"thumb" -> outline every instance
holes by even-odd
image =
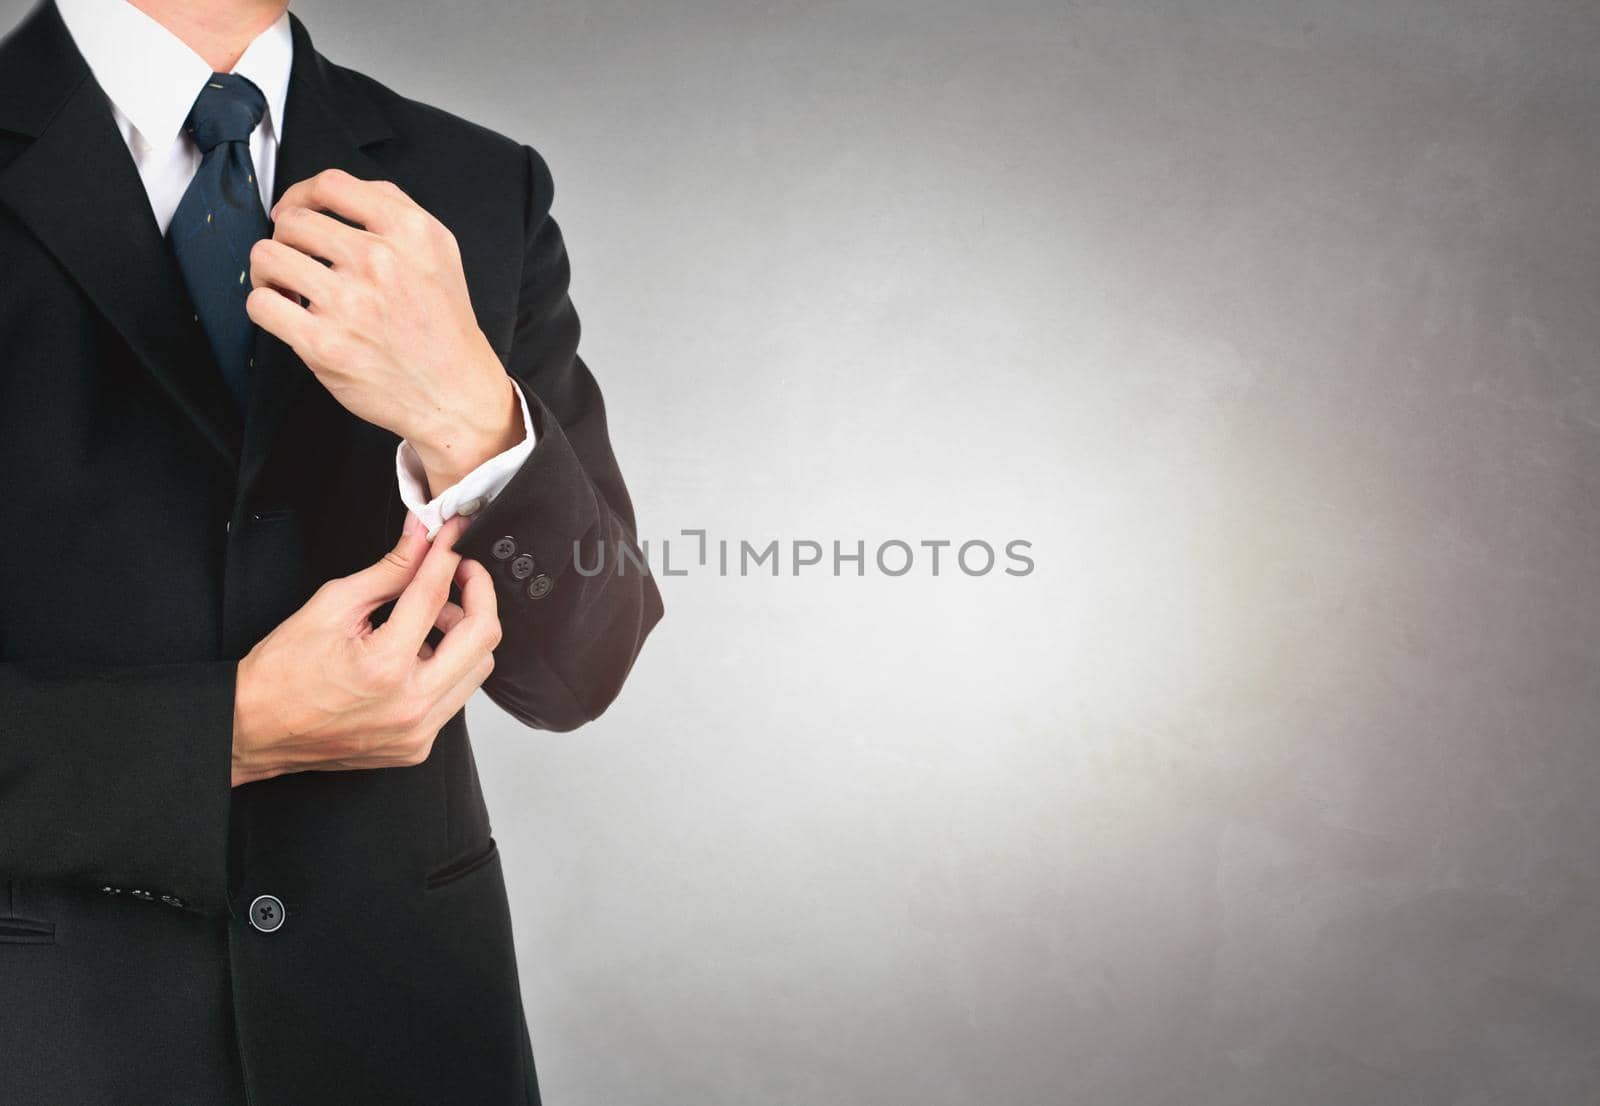
[[[408,511],[403,529],[396,545],[375,563],[338,581],[341,598],[354,605],[373,607],[399,596],[416,574],[429,548],[425,527]]]

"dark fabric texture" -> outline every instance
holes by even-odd
[[[197,316],[228,387],[240,408],[249,403],[251,358],[255,329],[244,308],[251,286],[248,275],[250,249],[258,239],[270,236],[272,228],[262,204],[249,144],[250,135],[265,113],[266,101],[259,88],[241,75],[213,73],[199,93],[184,126],[203,154],[200,166],[174,212],[166,232]]]
[[[281,341],[257,332],[248,408],[237,405],[99,88],[48,0],[0,43],[0,458],[15,522],[0,549],[0,1102],[8,1106],[235,1103],[268,1106],[537,1102],[537,1083],[521,1004],[507,895],[462,713],[443,728],[426,763],[409,769],[300,774],[229,788],[236,660],[327,580],[371,564],[395,543],[403,517],[392,469],[396,437],[344,412]],[[318,56],[299,20],[275,191],[328,167],[395,182],[455,233],[479,325],[529,398],[540,439],[529,460],[461,540],[494,576],[504,634],[487,694],[528,727],[564,732],[595,718],[611,704],[663,607],[653,581],[635,572],[581,576],[572,550],[635,544],[633,511],[607,433],[602,397],[582,358],[549,171],[534,149],[412,100]],[[546,586],[532,590],[491,552],[504,537],[534,556]],[[249,905],[263,893],[280,900],[288,917],[275,933],[251,928]]]

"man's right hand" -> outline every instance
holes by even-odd
[[[409,514],[399,544],[374,566],[324,584],[303,607],[264,638],[238,663],[232,765],[233,787],[287,773],[412,766],[426,760],[438,732],[491,673],[500,630],[492,581],[483,566],[454,552],[453,545],[466,526],[466,519],[451,519],[429,544],[422,526]],[[374,629],[369,616],[388,600],[397,600],[390,618]],[[426,636],[435,626],[445,633],[436,650],[427,644]],[[448,600],[452,580],[460,587],[461,605]]]

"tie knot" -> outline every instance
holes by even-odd
[[[266,104],[263,93],[246,78],[233,74],[214,73],[199,93],[184,125],[204,155],[220,144],[232,141],[245,142],[264,115]]]

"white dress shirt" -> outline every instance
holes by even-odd
[[[58,9],[75,43],[110,102],[113,118],[130,152],[163,236],[203,157],[183,127],[190,110],[212,72],[211,66],[164,26],[125,0],[57,0]],[[525,395],[515,386],[526,433],[521,443],[487,461],[430,500],[423,465],[409,442],[400,442],[396,458],[396,474],[402,501],[425,525],[431,537],[452,515],[476,513],[503,489],[530,454],[536,441]],[[250,138],[250,151],[265,210],[270,210],[293,55],[293,42],[287,11],[252,42],[231,71],[255,83],[266,99],[266,112]]]

